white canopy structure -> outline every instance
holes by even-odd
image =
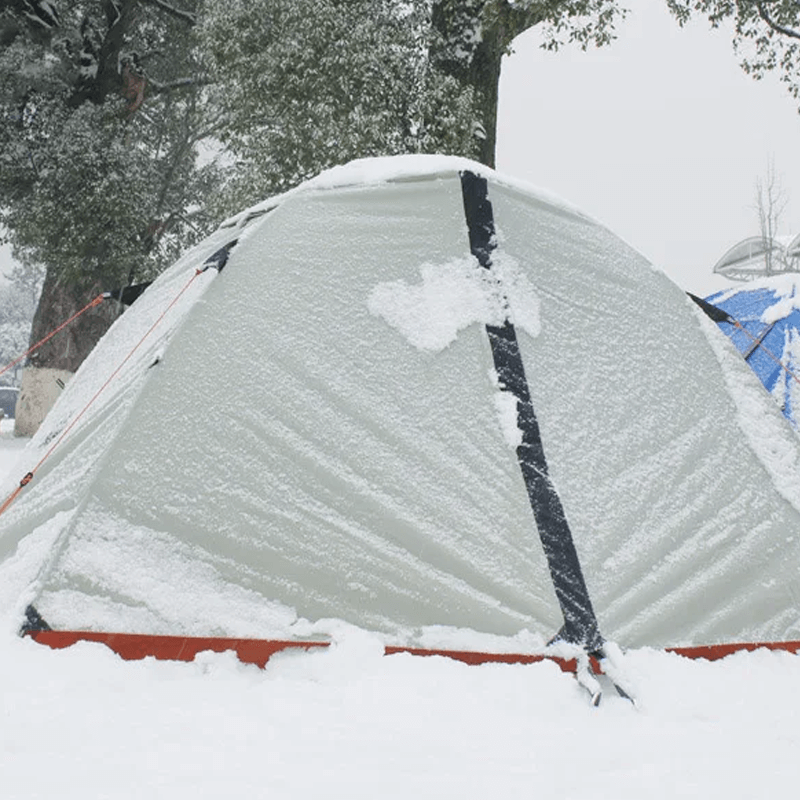
[[[725,338],[674,284],[607,229],[563,202],[467,161],[434,156],[354,162],[230,220],[160,277],[114,325],[66,389],[26,451],[20,474],[6,490],[20,494],[0,518],[0,580],[13,573],[20,582],[19,619],[58,630],[291,639],[309,633],[305,623],[334,618],[380,633],[388,643],[415,645],[446,636],[451,645],[468,647],[474,635],[549,638],[561,629],[570,640],[593,648],[598,632],[629,647],[800,640],[800,442]]]
[[[770,239],[760,236],[752,236],[746,238],[729,249],[714,266],[713,271],[732,280],[743,281],[779,273],[800,271],[800,233],[799,235]]]

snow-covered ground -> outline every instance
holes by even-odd
[[[575,681],[552,664],[470,666],[436,657],[382,656],[382,644],[368,634],[350,629],[330,650],[273,657],[265,670],[239,664],[231,654],[201,654],[194,663],[125,662],[101,645],[83,644],[58,652],[12,635],[8,599],[0,590],[0,796],[5,800],[93,798],[340,798],[605,798],[791,798],[800,778],[800,657],[781,653],[738,654],[716,663],[688,660],[651,650],[629,651],[624,662],[639,697],[638,708],[609,694],[595,710]],[[6,420],[0,428],[0,474],[11,472],[22,443],[11,438]]]

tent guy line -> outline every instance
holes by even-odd
[[[0,376],[38,350],[52,338],[85,313],[108,299],[116,300],[123,305],[131,305],[153,282],[148,281],[142,283],[134,284],[103,292],[92,299],[87,304],[58,325],[45,336],[3,367],[0,371]],[[203,265],[199,272],[212,268],[220,272],[226,264],[232,248],[237,244],[237,240],[233,240],[211,255]]]
[[[152,325],[139,340],[80,411],[70,422],[34,467],[27,472],[20,480],[19,484],[0,506],[1,517],[13,503],[22,491],[33,479],[36,473],[70,433],[81,419],[110,384],[145,341],[160,324],[169,311],[173,308],[199,275],[217,264],[209,264],[196,269],[187,282]],[[84,310],[96,305],[105,298],[105,293],[95,298]],[[61,328],[78,315],[74,315],[71,319],[64,323]]]
[[[714,322],[731,324],[737,331],[742,332],[751,342],[750,348],[742,354],[745,361],[749,361],[750,357],[759,349],[794,381],[800,384],[800,377],[793,371],[765,345],[764,340],[774,327],[775,322],[767,324],[759,336],[755,336],[738,320],[722,308],[692,294],[686,293]]]
[[[106,293],[101,293],[72,315],[41,339],[0,370],[0,376],[18,364],[28,356],[35,352],[67,326],[91,309],[99,305],[106,297]]]
[[[0,371],[0,376],[18,364],[24,359],[38,350],[60,332],[85,313],[101,304],[104,300],[113,299],[125,305],[130,305],[152,282],[145,283],[128,286],[109,291],[103,292],[92,299],[83,307],[70,316],[38,341],[6,365]]]

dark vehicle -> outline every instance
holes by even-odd
[[[19,389],[14,387],[0,387],[0,411],[5,418],[14,418],[17,401],[19,393]]]

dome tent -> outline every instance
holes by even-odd
[[[717,293],[709,297],[708,301],[728,314],[734,322],[720,322],[720,327],[743,356],[764,386],[772,395],[787,418],[796,429],[800,423],[800,384],[796,376],[800,373],[800,301],[797,273],[755,280],[742,287]]]
[[[20,586],[17,616],[32,628],[169,637],[233,637],[284,641],[322,633],[319,621],[335,618],[379,633],[389,645],[468,648],[484,636],[499,650],[548,639],[564,625],[580,645],[595,646],[594,612],[603,635],[632,647],[800,640],[797,567],[800,563],[798,445],[767,398],[751,396],[760,414],[772,415],[779,467],[728,390],[731,372],[738,382],[748,368],[727,356],[722,337],[675,285],[605,228],[564,203],[460,159],[418,157],[358,162],[328,173],[229,221],[159,278],[111,329],[64,392],[28,449],[20,470],[33,476],[0,519],[0,558]],[[574,547],[552,556],[566,534]]]

